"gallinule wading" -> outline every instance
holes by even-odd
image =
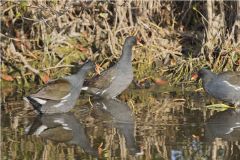
[[[204,89],[207,93],[215,98],[234,105],[236,106],[240,106],[240,72],[233,72],[229,71],[216,74],[204,68],[198,72],[199,79],[200,77],[202,80],[203,87]]]
[[[59,79],[53,80],[48,83],[36,93],[30,95],[26,97],[24,97],[24,100],[31,104],[34,109],[40,114],[45,113],[51,114],[52,113],[56,113],[67,112],[74,107],[75,104],[79,96],[85,77],[86,73],[91,69],[94,68],[94,64],[90,61],[88,61],[81,67],[77,73],[69,76],[64,77]]]
[[[117,96],[129,86],[133,79],[133,73],[131,60],[132,54],[132,48],[135,44],[136,46],[137,41],[136,37],[132,36],[126,38],[125,42],[123,47],[122,54],[118,62],[113,66],[104,71],[100,74],[85,82],[83,87],[82,90],[86,90],[88,93],[102,97],[106,98],[107,99],[114,98]]]

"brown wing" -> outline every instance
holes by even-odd
[[[52,81],[48,83],[36,93],[31,95],[33,97],[41,98],[46,99],[55,100],[59,100],[65,96],[70,93],[71,88],[71,84],[66,80],[62,79],[59,79]]]
[[[240,72],[234,72],[229,71],[221,73],[217,76],[220,78],[227,81],[233,85],[237,85],[240,86]]]
[[[89,80],[87,80],[84,84],[84,86],[87,86],[91,88],[96,88],[100,89],[107,88],[109,86],[116,75],[116,71],[115,67],[112,67],[107,70]]]

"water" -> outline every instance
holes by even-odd
[[[1,148],[2,150],[1,159],[32,159],[71,159],[111,159],[154,159],[161,160],[170,159],[175,160],[218,159],[240,159],[240,147],[239,143],[240,137],[240,113],[233,110],[218,112],[207,109],[205,106],[212,103],[217,103],[202,92],[195,92],[187,87],[173,88],[157,88],[153,87],[152,89],[129,89],[120,96],[118,100],[97,100],[89,99],[88,95],[84,95],[70,113],[38,116],[33,112],[28,110],[24,106],[22,99],[23,94],[8,89],[7,91],[3,90],[2,96],[1,133],[2,143]]]

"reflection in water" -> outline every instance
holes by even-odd
[[[86,152],[91,155],[96,156],[97,156],[97,150],[91,147],[90,142],[85,132],[85,129],[83,125],[76,119],[74,115],[70,113],[66,114],[62,113],[58,113],[60,114],[57,114],[37,116],[31,125],[28,126],[25,130],[27,134],[32,135],[38,135],[44,138],[59,142],[63,142],[66,143],[79,145]]]
[[[232,141],[240,140],[240,112],[235,110],[230,109],[222,112],[219,112],[213,115],[207,122],[205,132],[206,132],[205,136],[210,140],[214,140],[216,138],[223,138]]]
[[[239,132],[239,124],[238,117],[240,117],[238,112],[231,110],[217,113],[212,116],[213,112],[204,107],[207,104],[211,104],[212,100],[202,93],[182,91],[168,91],[156,88],[156,90],[131,90],[126,94],[122,94],[119,98],[128,102],[129,106],[124,102],[112,100],[102,100],[94,101],[86,105],[87,99],[81,99],[79,105],[75,106],[71,113],[65,114],[60,114],[38,117],[33,116],[32,113],[24,110],[23,105],[22,98],[5,96],[8,97],[3,104],[1,116],[2,159],[93,159],[97,156],[104,159],[192,159],[240,159]],[[36,136],[25,135],[24,130],[31,134],[40,135]],[[201,138],[206,136],[207,140]],[[76,145],[66,145],[67,143]]]
[[[70,144],[74,144],[78,145],[87,153],[94,156],[98,156],[98,151],[91,146],[89,139],[86,133],[84,125],[75,117],[73,113],[69,113],[65,114],[57,113],[59,114],[44,115],[40,115],[36,117],[32,123],[25,128],[25,132],[29,135],[35,135],[43,137],[43,138],[58,142],[62,142]],[[93,117],[99,120],[104,123],[108,124],[107,126],[111,128],[117,128],[119,134],[125,138],[126,146],[128,150],[130,155],[140,154],[135,140],[134,133],[135,128],[134,127],[134,119],[132,115],[132,112],[127,104],[118,100],[106,100],[104,99],[93,102],[93,108],[92,113]],[[109,119],[109,121],[105,120]]]
[[[126,146],[129,152],[129,154],[133,155],[140,154],[135,140],[134,133],[135,128],[134,125],[135,124],[132,112],[127,104],[118,100],[107,100],[103,99],[93,103],[94,108],[92,114],[93,114],[95,118],[102,118],[106,119],[106,116],[110,116],[112,117],[112,121],[111,125],[108,125],[108,127],[113,127],[118,129],[120,134],[120,135],[124,137],[126,142]]]
[[[207,120],[205,128],[205,138],[210,145],[212,151],[212,155],[211,158],[214,159],[232,159],[236,160],[240,159],[240,148],[239,144],[240,136],[240,112],[237,110],[235,110],[230,109],[225,111],[216,113]]]

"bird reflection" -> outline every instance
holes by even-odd
[[[71,113],[63,114],[64,113],[60,113],[56,114],[46,115],[41,115],[37,116],[31,124],[25,128],[25,130],[26,134],[31,135],[35,135],[58,142],[62,142],[70,144],[74,144],[78,145],[86,152],[91,155],[96,156],[98,155],[98,151],[91,147],[91,145],[89,139],[86,134],[84,125],[77,120],[75,116]]]
[[[85,128],[85,122],[88,123],[86,117],[77,117],[75,116],[77,112],[82,112],[81,110],[77,110],[76,112],[72,113],[61,113],[46,115],[39,115],[35,118],[33,122],[25,128],[26,134],[31,135],[35,135],[58,142],[62,142],[70,144],[74,144],[78,145],[87,153],[94,156],[99,157],[101,153],[100,154],[99,150],[92,147],[88,137],[86,134],[95,134],[88,131],[89,126]],[[99,99],[92,102],[91,113],[88,117],[90,116],[95,119],[94,122],[96,122],[93,127],[98,127],[101,131],[101,127],[116,128],[120,136],[124,138],[126,147],[128,151],[129,155],[142,155],[143,153],[139,151],[135,138],[135,123],[132,111],[127,104],[118,100],[108,99]],[[99,126],[97,122],[100,122],[100,124],[104,124]],[[90,108],[90,106],[87,107]]]
[[[128,150],[130,155],[136,155],[141,154],[139,151],[138,147],[136,144],[136,142],[134,134],[134,128],[135,124],[132,111],[126,103],[119,101],[121,100],[107,99],[104,99],[93,102],[93,108],[92,115],[97,119],[101,118],[104,120],[101,122],[109,122],[108,119],[112,121],[111,122],[107,127],[117,128],[121,136],[124,136],[126,142],[126,146]]]
[[[210,140],[214,140],[214,138],[223,138],[227,140],[232,141],[240,140],[240,111],[236,110],[228,109],[230,110],[222,111],[224,112],[219,112],[213,115],[207,122],[205,132],[206,130],[205,137]]]

